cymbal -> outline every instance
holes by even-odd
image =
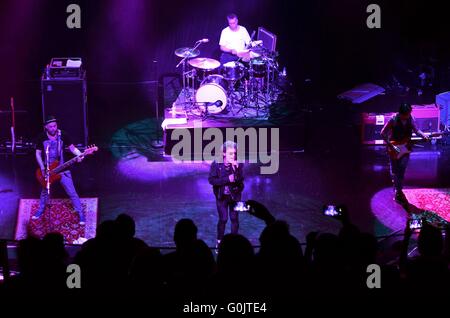
[[[252,59],[257,58],[261,56],[261,54],[257,53],[252,50],[248,49],[245,50],[241,51],[240,50],[237,54],[238,57],[243,58],[241,59],[245,62],[249,62]]]
[[[183,47],[176,50],[175,51],[175,55],[179,57],[185,58],[186,57],[197,57],[200,53],[201,52],[197,49],[193,50],[193,48],[185,47]]]
[[[220,62],[214,59],[208,58],[194,58],[196,59],[191,59],[188,63],[193,67],[205,70],[210,70],[218,68],[220,66]]]

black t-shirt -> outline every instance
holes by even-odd
[[[418,129],[416,125],[415,120],[412,116],[403,123],[401,120],[399,115],[397,114],[391,118],[390,123],[391,130],[392,132],[391,139],[397,141],[408,141],[411,139],[412,133],[417,131]]]

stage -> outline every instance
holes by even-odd
[[[401,229],[406,213],[392,198],[389,176],[388,160],[383,146],[360,146],[358,135],[353,134],[355,128],[347,126],[346,122],[329,125],[336,118],[324,112],[312,113],[309,119],[321,124],[310,125],[308,142],[301,147],[285,139],[279,153],[279,170],[274,174],[261,174],[261,163],[246,163],[243,199],[254,199],[266,205],[275,217],[287,221],[293,235],[303,242],[310,231],[337,233],[342,226],[338,220],[322,215],[322,207],[326,204],[344,204],[348,206],[351,220],[364,231],[380,236],[395,233]],[[100,145],[100,150],[75,167],[72,172],[75,185],[81,197],[98,197],[98,222],[113,219],[122,212],[132,216],[136,222],[136,235],[152,246],[174,247],[173,232],[176,222],[182,218],[192,218],[199,228],[199,236],[210,246],[215,246],[217,213],[212,189],[207,180],[210,165],[209,161],[177,162],[165,153],[164,148],[155,148],[150,145],[158,136],[157,121],[146,119],[131,124],[115,133],[108,144]],[[25,155],[3,155],[0,159],[1,179],[0,198],[2,205],[2,222],[0,226],[0,237],[13,240],[20,198],[38,198],[39,187],[34,178],[35,161],[34,152]],[[412,156],[407,172],[405,184],[407,188],[450,188],[450,148],[446,138],[435,144],[416,149]],[[259,236],[265,225],[263,221],[243,212],[240,216],[240,230],[255,246],[259,245]],[[301,126],[292,126],[292,140],[305,133]],[[64,191],[57,186],[55,196],[65,197]],[[329,139],[320,138],[324,133]]]

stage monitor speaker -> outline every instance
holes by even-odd
[[[87,146],[88,142],[87,106],[86,78],[84,74],[80,79],[50,79],[42,78],[41,82],[42,106],[43,120],[49,115],[54,115],[58,120],[58,124],[59,128],[67,133],[72,139],[74,144],[78,146]]]
[[[362,127],[361,140],[362,144],[373,145],[380,145],[385,143],[381,136],[381,131],[384,126],[396,113],[362,113]]]
[[[384,88],[375,84],[369,83],[364,83],[353,88],[338,95],[337,98],[349,101],[354,104],[359,104],[364,102],[372,98],[385,92]]]

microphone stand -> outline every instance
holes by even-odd
[[[45,173],[46,183],[46,188],[48,197],[47,198],[47,206],[50,199],[50,173],[49,154],[49,149],[50,145],[48,144],[45,151],[46,155],[46,169]],[[51,221],[51,204],[49,209],[50,211],[50,213],[48,215],[49,225],[50,223],[53,228],[53,225]],[[46,206],[45,205],[44,208],[44,212],[46,208]]]
[[[156,121],[156,140],[151,141],[151,145],[155,148],[161,148],[164,146],[164,142],[161,139],[160,129],[159,110],[159,93],[158,68],[158,62],[157,60],[153,60],[155,78],[156,86],[156,90],[155,94],[156,96],[155,101]]]
[[[16,144],[15,131],[15,114],[14,103],[14,99],[12,96],[10,100],[11,108],[12,119],[11,132],[11,152],[14,153],[15,151]]]
[[[47,194],[50,195],[50,177],[49,156],[49,145],[47,145],[45,153],[46,155],[46,167],[45,176],[44,176],[46,180],[46,184]]]

